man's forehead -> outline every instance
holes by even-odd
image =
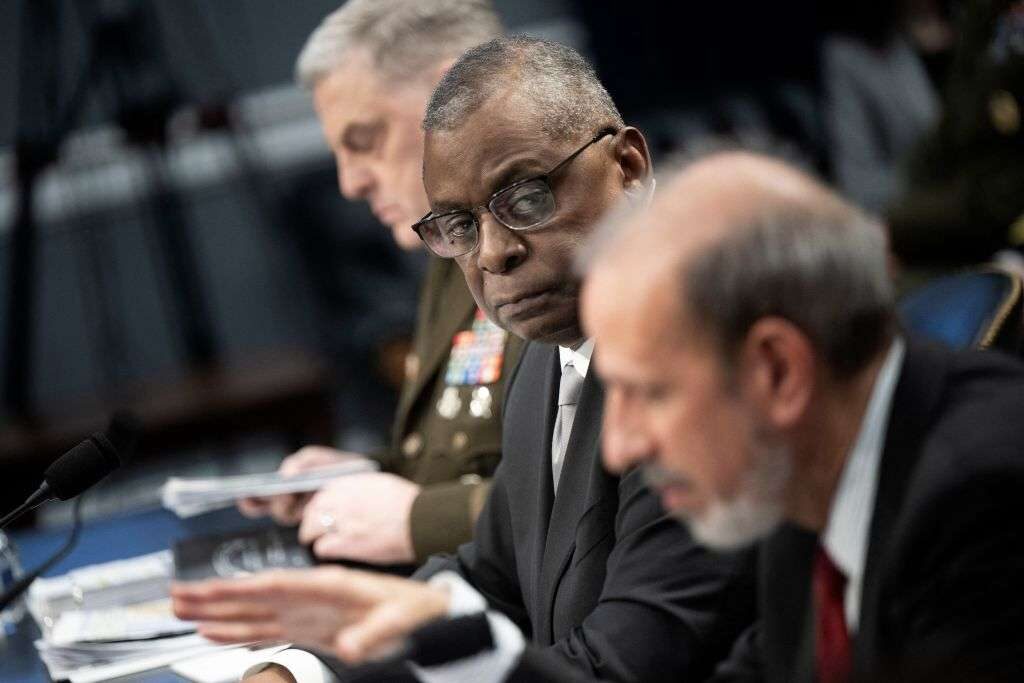
[[[482,107],[466,118],[465,122],[453,129],[428,131],[426,135],[424,162],[424,178],[432,204],[462,204],[472,195],[492,192],[527,175],[544,172],[561,159],[559,144],[546,136],[532,118],[511,116],[500,110],[489,110]]]

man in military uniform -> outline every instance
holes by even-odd
[[[1024,3],[1020,0],[981,0],[965,4],[959,44],[945,92],[944,109],[939,126],[917,149],[908,166],[908,190],[888,211],[893,251],[911,274],[907,285],[943,270],[987,260],[1000,250],[1016,250],[1017,263],[1024,242],[1024,161]]]
[[[431,554],[453,549],[468,540],[500,456],[500,408],[504,380],[517,362],[522,342],[491,323],[475,304],[459,268],[451,261],[432,258],[421,294],[413,352],[407,357],[405,377],[388,452],[378,456],[385,472],[352,475],[336,479],[314,495],[240,500],[241,511],[253,515],[269,512],[281,523],[300,524],[300,540],[312,544],[317,557],[381,564],[416,564]],[[367,201],[380,221],[390,227],[397,243],[404,249],[422,248],[410,225],[429,209],[421,182],[423,138],[420,122],[433,87],[461,51],[501,33],[501,23],[487,0],[351,0],[321,23],[310,37],[296,64],[298,79],[312,91],[314,106],[337,162],[340,190],[347,198]],[[309,446],[283,461],[281,471],[296,472],[362,455]]]

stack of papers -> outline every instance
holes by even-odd
[[[375,461],[362,458],[355,458],[350,461],[288,476],[276,472],[224,477],[200,478],[169,478],[162,488],[163,506],[173,511],[180,517],[189,517],[233,505],[237,499],[247,497],[259,497],[316,491],[331,480],[344,475],[378,470],[380,465]]]
[[[173,614],[169,597],[155,601],[97,610],[77,610],[64,612],[57,618],[46,640],[47,645],[57,647],[72,646],[82,643],[117,643],[121,641],[142,641],[195,632],[195,624],[177,619]]]
[[[163,550],[145,555],[83,567],[53,578],[39,578],[32,585],[28,594],[28,608],[44,633],[49,633],[58,616],[70,610],[94,609],[147,602],[167,597],[169,583],[173,570],[173,557],[170,550]]]
[[[37,640],[35,645],[53,680],[68,680],[72,683],[92,683],[165,666],[184,659],[201,656],[236,646],[223,646],[215,644],[196,634],[195,633],[153,640],[112,642],[108,643],[81,643],[56,647],[44,640]]]
[[[180,620],[173,615],[168,591],[172,568],[171,552],[167,550],[142,556],[85,567],[58,577],[38,580],[29,591],[28,608],[44,635],[34,643],[53,680],[69,680],[73,683],[91,683],[161,667],[239,647],[218,645],[196,634],[194,624]]]

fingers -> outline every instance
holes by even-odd
[[[299,523],[302,518],[304,511],[311,496],[308,494],[286,494],[269,498],[269,505],[270,513],[274,520],[283,525],[287,525],[291,526]]]
[[[286,476],[325,466],[333,465],[350,458],[351,454],[341,452],[333,449],[320,446],[307,446],[284,459],[279,469],[280,473]]]
[[[310,544],[323,535],[330,533],[344,536],[340,527],[349,516],[345,506],[346,494],[344,487],[332,487],[328,490],[324,489],[312,496],[306,504],[302,513],[299,531],[299,539],[301,543]]]
[[[342,629],[337,636],[334,645],[336,654],[347,663],[354,664],[362,663],[386,651],[394,649],[400,641],[424,621],[410,613],[401,603],[386,603],[375,609],[371,610],[363,620],[347,628]]]
[[[317,558],[326,559],[349,559],[349,545],[341,535],[336,533],[325,533],[315,540],[312,547],[313,553]]]
[[[236,504],[239,510],[244,516],[252,518],[259,517],[266,515],[269,510],[269,501],[264,498],[258,498],[249,497],[236,500]]]
[[[259,623],[205,622],[197,626],[198,633],[212,641],[222,643],[238,643],[267,640],[279,640],[284,639],[284,633],[282,627],[277,623],[263,622]]]
[[[306,510],[302,516],[299,526],[298,537],[300,543],[305,544],[311,544],[323,535],[328,532],[328,527],[324,526],[323,521],[324,512],[323,514],[311,505],[307,505]]]
[[[188,621],[264,622],[275,619],[276,611],[257,602],[247,601],[224,601],[212,602],[192,601],[176,598],[173,602],[174,613],[178,618]]]
[[[376,604],[371,605],[363,618],[338,633],[334,643],[335,653],[347,662],[358,663],[377,656],[396,647],[411,632],[426,623],[445,616],[448,612],[450,600],[447,590],[393,577],[379,577],[363,572],[351,572],[349,588],[361,587],[364,592],[377,594]]]
[[[202,581],[180,582],[173,582],[170,589],[171,597],[177,600],[196,602],[209,602],[239,600],[266,600],[275,598],[290,582],[301,583],[301,573],[297,570],[276,570],[262,573],[254,576],[235,579],[215,579]]]

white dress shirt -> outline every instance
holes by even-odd
[[[851,635],[858,631],[861,597],[870,527],[873,514],[882,451],[884,447],[892,401],[905,352],[905,343],[898,337],[892,344],[876,379],[857,437],[844,465],[836,492],[833,497],[825,530],[821,538],[823,547],[837,567],[848,579],[843,600],[847,627]]]
[[[594,348],[594,339],[588,339],[575,350],[568,347],[558,346],[559,351],[560,363],[562,370],[568,365],[573,365],[577,372],[584,378],[587,376]]]

